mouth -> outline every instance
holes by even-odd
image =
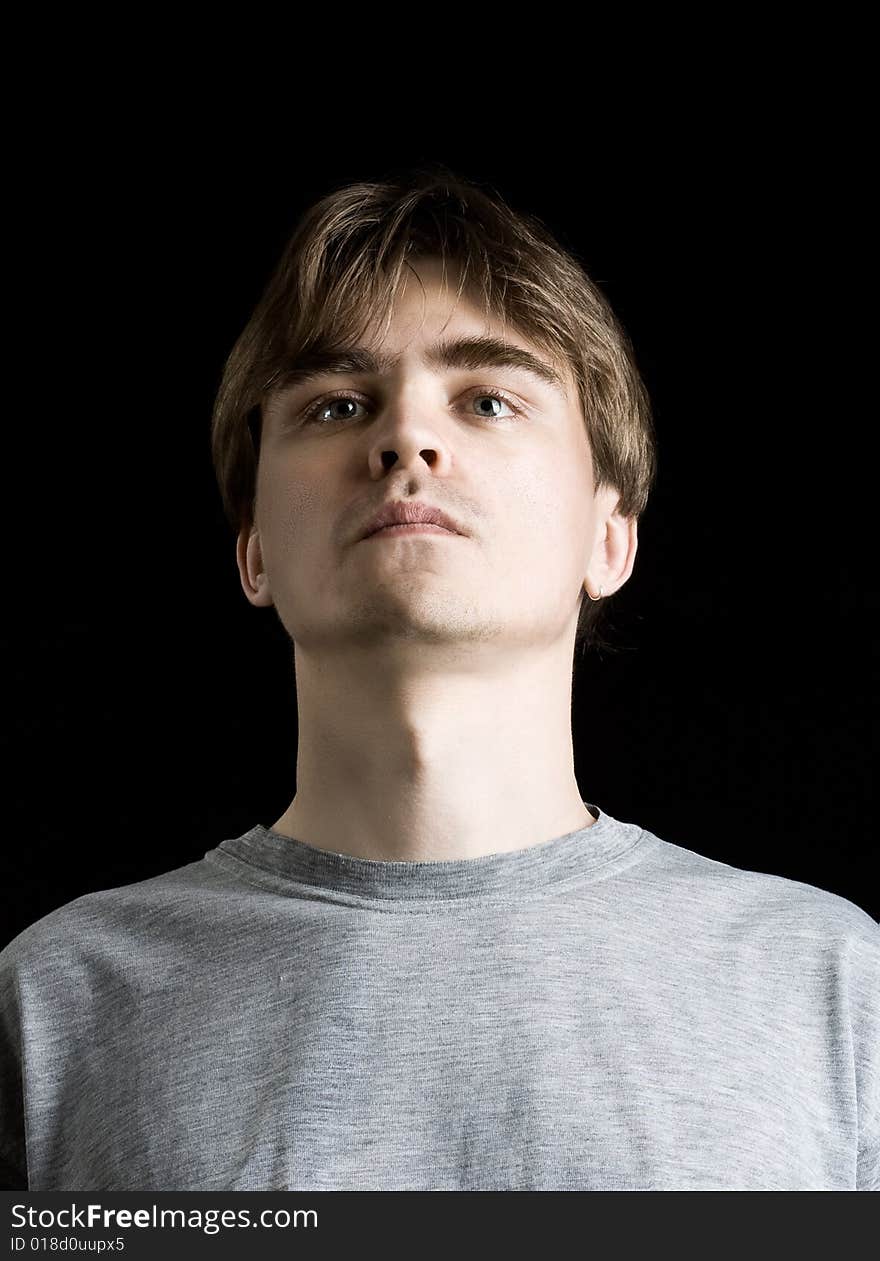
[[[391,537],[415,534],[426,535],[444,535],[454,537],[460,537],[456,532],[436,524],[425,522],[415,523],[397,523],[381,527],[377,530],[365,536],[364,541],[381,537]]]
[[[425,532],[439,532],[456,535],[462,533],[457,522],[439,507],[420,501],[398,500],[388,500],[364,528],[361,538],[373,537],[380,533],[385,537],[392,537],[398,534]],[[424,527],[431,527],[431,531],[425,531]],[[406,527],[402,531],[399,527]]]

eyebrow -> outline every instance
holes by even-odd
[[[549,363],[527,350],[494,337],[475,336],[443,340],[426,349],[421,361],[435,369],[460,368],[474,370],[486,367],[508,367],[524,371],[543,384],[551,386],[567,398],[565,383],[560,373]],[[264,388],[289,389],[308,381],[332,374],[378,374],[392,371],[401,360],[401,356],[391,356],[359,346],[328,349],[313,348],[298,356],[292,364],[283,366]]]

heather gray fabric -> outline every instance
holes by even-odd
[[[787,878],[741,870],[676,845],[588,804],[595,826],[519,850],[444,863],[379,862],[321,851],[259,825],[180,868],[131,885],[85,894],[26,928],[0,954],[0,1139],[11,1187],[37,1191],[216,1190],[837,1190],[880,1189],[880,927],[863,909],[838,895]]]

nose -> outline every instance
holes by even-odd
[[[378,424],[373,428],[368,458],[371,473],[374,478],[393,467],[422,472],[426,466],[439,475],[445,475],[452,467],[452,454],[441,426],[432,417],[433,406],[424,393],[418,394],[414,391],[402,391],[395,399],[389,402]]]

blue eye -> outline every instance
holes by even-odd
[[[361,403],[359,397],[349,392],[341,391],[322,397],[305,409],[301,416],[306,423],[314,422],[325,425],[353,419],[351,415],[344,417],[332,417],[328,420],[319,418],[320,414],[326,411],[335,403],[342,402],[357,404]],[[516,417],[522,414],[521,408],[503,391],[481,388],[469,392],[470,399],[493,399],[508,406]],[[481,418],[491,420],[508,420],[510,416],[500,415],[496,412],[480,411]]]
[[[325,411],[337,402],[346,402],[357,404],[358,400],[349,395],[342,394],[335,396],[330,396],[319,400],[306,409],[303,415],[305,420],[310,421],[317,418],[319,411]],[[330,423],[334,420],[347,419],[351,419],[350,415],[349,417],[337,417],[331,418],[331,422],[322,420],[321,423]]]
[[[518,410],[508,398],[499,392],[481,390],[471,397],[475,399],[491,399],[497,402],[505,403],[510,407],[518,414]],[[481,414],[487,418],[491,419],[495,418],[504,419],[507,417],[499,416],[497,412],[482,412]]]

